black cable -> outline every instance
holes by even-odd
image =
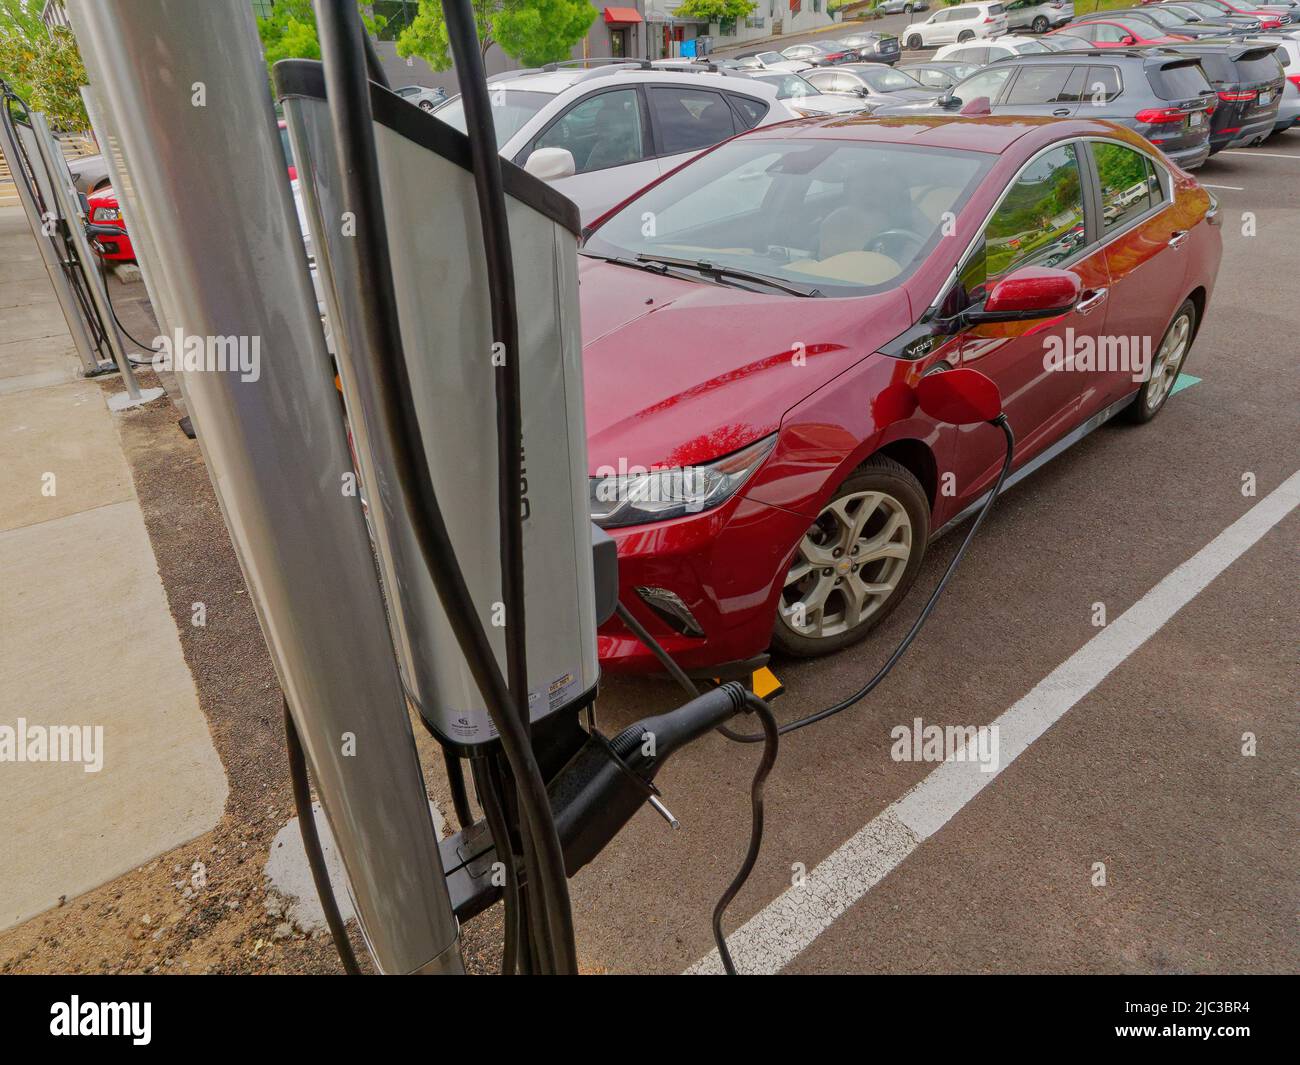
[[[503,812],[502,792],[492,758],[484,754],[475,757],[471,763],[471,771],[498,858],[503,864],[506,878],[503,888],[503,905],[504,941],[501,973],[505,975],[514,975],[519,971],[520,899],[517,867],[510,834]]]
[[[678,683],[692,699],[701,693],[692,680],[660,644],[630,612],[621,600],[616,602],[615,612],[625,626],[629,628],[644,646],[648,648],[672,679]]]
[[[752,779],[751,790],[751,834],[748,849],[740,870],[719,899],[712,916],[714,938],[725,972],[729,975],[737,975],[722,929],[722,919],[728,905],[746,882],[756,862],[761,848],[764,820],[763,786],[776,760],[779,744],[779,730],[774,716],[767,703],[752,692],[745,691],[745,708],[759,716],[763,728],[764,752]]]
[[[854,694],[820,711],[781,726],[779,732],[785,735],[833,716],[856,704],[878,686],[891,671],[909,647],[928,618],[978,530],[998,496],[1012,464],[1015,437],[1006,417],[1004,413],[991,423],[1002,429],[1006,442],[1006,452],[1002,466],[994,486],[940,580],[911,628],[887,660],[870,680]],[[728,731],[727,736],[739,742],[755,743],[765,740],[764,734],[737,734]]]
[[[562,926],[559,938],[570,972],[577,968],[562,853],[546,791],[528,735],[503,676],[456,557],[435,490],[416,412],[400,334],[376,153],[368,83],[360,36],[364,31],[355,4],[316,0],[317,19],[338,163],[346,202],[355,217],[358,264],[368,283],[358,289],[362,331],[357,348],[374,360],[376,385],[382,410],[381,429],[388,437],[409,520],[443,608],[498,734],[517,786],[522,821],[538,844],[539,867],[530,872],[538,884],[552,885]]]
[[[470,804],[462,762],[459,756],[447,747],[441,746],[454,809],[460,829],[467,828],[475,822]]]
[[[500,156],[494,131],[494,120],[471,0],[444,0],[443,9],[449,44],[460,82],[485,256],[493,341],[502,345],[504,358],[495,359],[498,453],[498,501],[508,683],[525,728],[529,728],[522,491],[523,471],[523,440],[520,373],[520,349],[514,271]],[[559,972],[577,973],[570,901],[561,863],[559,881],[550,875],[536,877],[536,892],[550,930],[551,946],[542,948],[543,963],[552,954]],[[520,817],[526,861],[535,848],[529,828]]]
[[[293,794],[302,840],[316,890],[332,937],[344,969],[348,975],[361,975],[360,969],[335,897],[316,827],[305,755],[298,733],[285,698],[283,703],[286,743]]]
[[[138,347],[142,348],[156,354],[158,349],[153,346],[139,341],[127,330],[118,317],[111,296],[111,292],[104,262],[101,258],[99,262],[99,270],[111,316],[119,331],[129,340]],[[138,362],[131,360],[135,365],[146,366],[152,366],[152,361]]]

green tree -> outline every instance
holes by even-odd
[[[684,0],[675,11],[675,16],[700,20],[712,23],[733,22],[746,17],[753,11],[756,5],[752,0]]]
[[[312,0],[276,0],[268,17],[257,17],[257,28],[269,70],[279,60],[291,58],[320,59],[321,53]],[[387,20],[370,14],[368,0],[357,0],[363,23],[370,34],[377,34]]]
[[[481,53],[484,57],[494,44],[514,58],[530,66],[556,61],[567,57],[572,49],[585,35],[596,16],[596,10],[588,0],[472,0]],[[452,64],[448,37],[440,0],[419,0],[417,15],[397,38],[397,53],[403,57],[418,56],[436,70],[447,70]]]
[[[33,110],[43,112],[53,129],[60,131],[87,130],[89,123],[79,89],[88,79],[72,34],[65,29],[48,30],[40,16],[44,5],[43,0],[0,0],[0,73]]]

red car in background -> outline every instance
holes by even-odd
[[[121,214],[120,205],[112,186],[105,186],[88,195],[89,221],[95,225],[111,226],[121,231],[121,238],[98,235],[92,237],[92,247],[105,261],[135,261],[135,254]],[[297,178],[285,121],[279,119],[278,124],[282,146],[288,166],[288,175],[291,181]]]
[[[1213,291],[1221,250],[1218,209],[1207,191],[1135,134],[1101,120],[928,116],[810,119],[746,133],[699,155],[608,213],[590,228],[579,259],[592,517],[618,544],[621,601],[685,668],[716,676],[740,674],[771,648],[794,655],[826,654],[862,638],[906,596],[931,539],[970,512],[991,487],[1005,451],[1001,432],[988,424],[958,428],[937,423],[916,409],[914,387],[924,376],[963,366],[977,368],[998,383],[1017,440],[1014,478],[1022,477],[1116,413],[1138,423],[1155,418],[1172,390]],[[617,617],[598,634],[602,665],[613,671],[651,671],[660,667]],[[1113,358],[1093,358],[1104,340]]]
[[[1093,20],[1073,23],[1054,33],[1061,33],[1068,36],[1082,38],[1101,48],[1168,45],[1190,42],[1192,38],[1184,35],[1156,33],[1156,25],[1136,19],[1127,19],[1118,16],[1107,20]]]

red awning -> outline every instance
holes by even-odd
[[[605,23],[639,23],[643,21],[641,14],[635,8],[625,7],[605,7],[603,14]]]

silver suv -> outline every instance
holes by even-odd
[[[752,128],[798,117],[778,99],[776,87],[712,64],[701,63],[659,68],[645,62],[620,60],[598,64],[588,60],[502,74],[489,78],[489,92],[500,154],[548,182],[577,204],[584,224],[707,147]],[[466,124],[461,98],[455,97],[432,113],[463,132]]]
[[[1069,23],[1074,17],[1074,6],[1072,0],[1008,0],[1003,4],[1008,20],[1008,25],[1011,30],[1029,30],[1035,33],[1044,33]]]

